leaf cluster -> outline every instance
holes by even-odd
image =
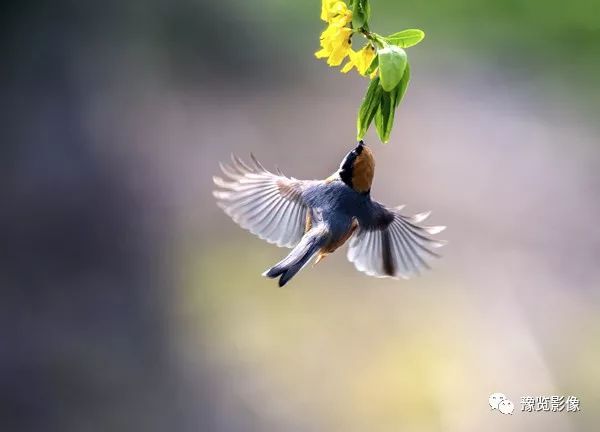
[[[377,54],[366,73],[373,75],[359,110],[357,118],[357,139],[362,139],[374,119],[377,133],[382,142],[388,142],[393,127],[395,112],[405,93],[410,80],[410,67],[405,49],[419,43],[425,36],[424,31],[417,29],[408,29],[386,36],[382,36],[369,30],[370,6],[368,0],[354,0],[349,3],[353,10],[352,24],[353,28],[361,32],[374,45]]]

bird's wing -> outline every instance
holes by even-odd
[[[218,205],[238,224],[269,243],[273,243],[281,247],[295,247],[304,234],[308,208],[304,203],[302,197],[302,181],[285,177],[278,169],[276,174],[269,172],[251,155],[254,166],[250,166],[232,155],[232,167],[221,164],[221,168],[226,177],[227,181],[219,177],[213,177],[214,182],[220,189],[213,192],[218,201]]]
[[[400,213],[403,206],[393,209],[388,209],[374,201],[368,216],[359,218],[359,228],[353,235],[349,243],[348,258],[358,270],[375,277],[400,277],[405,279],[418,274],[424,269],[428,269],[427,259],[440,256],[432,250],[442,246],[446,243],[429,237],[442,231],[446,228],[442,226],[422,226],[421,223],[429,216],[430,212],[421,213],[414,216],[406,216]]]

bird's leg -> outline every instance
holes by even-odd
[[[327,256],[329,255],[329,252],[328,252],[321,250],[317,256],[313,265],[314,266],[315,266]]]

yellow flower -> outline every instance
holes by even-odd
[[[321,19],[331,24],[333,20],[340,22],[344,22],[339,26],[344,26],[349,23],[352,19],[352,11],[348,9],[347,5],[343,1],[339,0],[322,0]]]
[[[361,75],[365,76],[367,71],[375,57],[375,50],[369,43],[360,50],[356,52],[352,50],[348,52],[350,59],[344,66],[341,71],[342,73],[346,73],[350,71],[354,66]]]
[[[320,41],[322,49],[316,52],[315,55],[318,58],[328,58],[327,63],[331,66],[339,66],[351,50],[350,37],[352,33],[352,29],[345,27],[339,27],[334,24],[330,24],[326,30],[321,35]]]
[[[352,29],[346,26],[352,19],[352,12],[343,1],[337,0],[322,0],[321,18],[328,23],[328,27],[323,31],[320,37],[320,41],[321,49],[314,54],[318,58],[327,58],[327,63],[331,66],[339,66],[347,55],[351,49],[350,38],[352,34]]]

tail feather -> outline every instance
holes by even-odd
[[[279,278],[278,284],[281,288],[300,271],[320,249],[324,242],[324,236],[309,231],[295,248],[281,261],[274,266],[264,272],[263,275],[270,278]]]

